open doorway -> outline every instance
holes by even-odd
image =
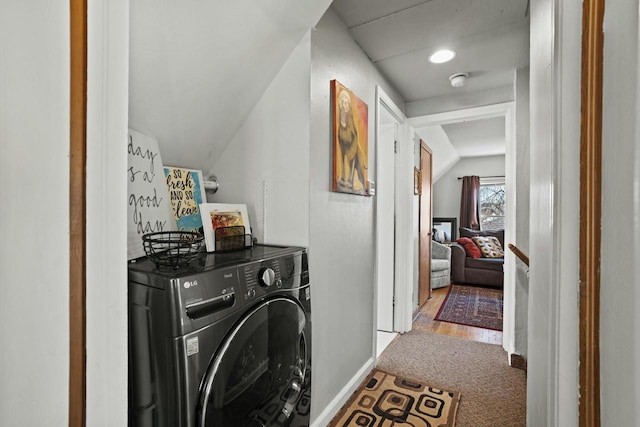
[[[377,168],[377,225],[378,231],[377,240],[379,249],[376,270],[378,297],[377,305],[378,309],[377,329],[381,331],[393,332],[393,303],[395,284],[394,276],[395,272],[394,247],[395,187],[395,168],[394,155],[398,123],[386,108],[381,108],[377,134],[378,163]]]
[[[432,229],[432,204],[433,200],[432,195],[432,160],[433,152],[425,142],[421,140],[419,160],[420,165],[417,180],[419,180],[418,190],[419,200],[419,212],[418,216],[419,230],[419,259],[418,266],[419,281],[417,293],[418,304],[418,309],[424,305],[431,296],[431,275],[432,269],[431,260],[432,256],[431,251]]]
[[[405,116],[379,86],[377,92],[376,115],[376,247],[376,338],[377,355],[386,347],[400,330],[397,318],[399,314],[396,309],[396,224],[396,188],[397,184],[396,171],[397,160],[396,156],[397,146],[401,133],[401,128],[406,122]]]
[[[489,106],[472,108],[446,113],[433,114],[409,119],[419,136],[422,129],[461,123],[465,124],[476,120],[500,120],[504,139],[504,151],[502,156],[494,156],[486,157],[485,163],[502,163],[501,167],[504,172],[497,175],[503,175],[507,194],[504,218],[505,225],[503,239],[506,247],[506,242],[515,242],[516,212],[515,184],[516,186],[515,162],[516,148],[514,102],[508,102]],[[511,354],[515,352],[516,330],[515,314],[517,306],[515,284],[516,268],[513,257],[504,257],[504,293],[503,332],[498,334],[492,332],[482,335],[480,340],[501,344]],[[434,171],[434,182],[440,177],[454,181],[456,177],[451,178],[451,174],[463,175],[456,170],[455,163],[462,164],[464,160],[459,157],[449,163],[448,170]],[[451,198],[453,202],[457,203],[461,197],[459,192],[451,191],[447,197]],[[446,292],[440,291],[435,295],[441,304],[446,297]],[[434,152],[434,161],[440,148],[436,142]],[[434,201],[434,216],[438,216],[436,207]],[[495,175],[483,173],[479,175]],[[458,216],[454,213],[448,216]],[[436,312],[430,314],[435,316]]]

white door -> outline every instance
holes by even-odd
[[[377,158],[378,163],[377,168],[376,186],[378,255],[377,264],[377,283],[378,289],[377,306],[377,330],[393,332],[394,305],[395,245],[395,145],[396,125],[395,120],[385,109],[381,109],[380,122],[378,131]]]

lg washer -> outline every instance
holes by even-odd
[[[145,257],[129,264],[129,426],[180,427],[308,426],[311,400],[311,305],[307,253],[305,248],[261,245],[225,253],[203,253],[186,267],[175,270],[158,268]]]

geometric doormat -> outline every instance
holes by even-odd
[[[503,289],[498,289],[459,285],[451,285],[447,296],[439,310],[434,320],[471,326],[501,331],[503,330]]]
[[[409,426],[424,427],[440,426],[451,427],[455,425],[455,420],[460,400],[460,393],[445,391],[429,387],[423,383],[402,378],[379,370],[374,369],[329,424],[328,427],[354,427],[358,426],[375,427]]]

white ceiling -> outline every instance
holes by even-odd
[[[449,139],[451,144],[457,151],[461,157],[487,156],[505,154],[505,117],[496,117],[491,119],[475,120],[442,125],[442,127]]]
[[[528,0],[334,0],[331,8],[344,23],[354,39],[395,88],[399,91],[408,103],[437,98],[469,96],[498,88],[512,88],[515,69],[529,66],[529,33]],[[452,124],[443,127],[455,149],[464,157],[504,153],[504,119],[495,119],[469,121],[459,125]],[[453,60],[444,64],[431,64],[427,58],[436,50],[444,47],[453,49],[458,53]],[[462,72],[470,74],[466,85],[461,88],[452,88],[448,76]]]

